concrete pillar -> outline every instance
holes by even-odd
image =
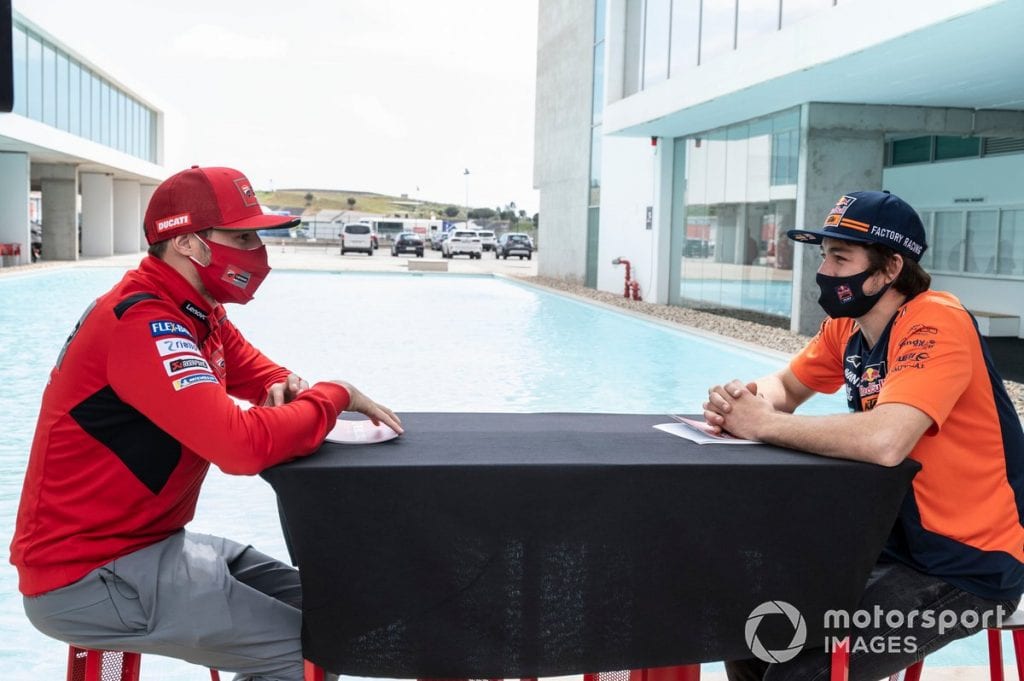
[[[148,242],[146,241],[144,229],[142,225],[147,208],[157,185],[140,185],[139,194],[139,201],[140,217],[139,221],[140,227],[140,250],[146,250],[148,247]]]
[[[115,253],[135,253],[139,252],[141,226],[140,201],[140,185],[138,181],[132,180],[113,180],[113,247]]]
[[[41,257],[45,260],[77,260],[79,256],[78,213],[77,201],[78,191],[77,168],[73,165],[67,164],[33,164],[31,170],[32,179],[41,188],[42,248]]]
[[[81,251],[83,256],[100,257],[114,255],[114,233],[113,178],[111,174],[97,173],[81,173],[82,215]]]
[[[27,153],[9,152],[1,152],[0,157],[0,243],[21,243],[21,254],[16,264],[24,264],[30,262],[30,234],[29,213],[30,163]]]
[[[881,190],[885,148],[885,120],[874,120],[863,107],[850,106],[861,114],[854,123],[834,115],[839,105],[818,109],[816,103],[803,104],[801,115],[801,136],[796,213],[796,227],[817,228],[823,225],[825,217],[841,195],[850,191]],[[825,316],[817,302],[819,291],[814,279],[820,262],[820,248],[816,245],[795,244],[794,255],[791,330],[810,335],[815,334]]]

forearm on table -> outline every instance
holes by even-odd
[[[906,458],[931,422],[922,412],[905,405],[878,406],[874,411],[818,416],[808,416],[777,412],[766,414],[757,426],[756,439],[768,443],[818,454],[823,456],[868,462],[886,466],[896,466]],[[899,421],[903,421],[903,427],[898,426]]]

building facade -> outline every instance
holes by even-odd
[[[793,227],[818,226],[841,193],[882,188],[902,196],[919,210],[928,230],[929,249],[922,261],[938,288],[953,291],[971,309],[999,321],[997,334],[1024,336],[1024,142],[1024,43],[1015,35],[1024,22],[1024,3],[1016,0],[650,0],[540,0],[534,185],[539,189],[546,249],[540,273],[609,291],[623,291],[623,271],[612,259],[628,258],[645,299],[666,304],[749,310],[789,320],[791,329],[812,334],[822,319],[814,277],[819,249],[789,242],[784,233]]]
[[[141,218],[155,187],[166,175],[163,163],[163,113],[156,106],[19,13],[12,12],[12,38],[13,111],[0,114],[0,243],[18,245],[17,263],[26,263],[36,257],[46,260],[64,260],[137,252],[145,247]]]

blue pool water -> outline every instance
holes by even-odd
[[[783,359],[680,331],[492,277],[346,274],[274,271],[250,305],[230,308],[231,317],[257,347],[309,380],[343,378],[397,411],[549,411],[671,413],[698,411],[709,384],[733,378],[753,378],[781,367]],[[14,521],[23,473],[42,390],[61,345],[86,305],[120,279],[124,270],[111,268],[70,268],[0,278],[0,373],[5,379],[4,409],[0,411],[0,510],[6,548]],[[229,536],[277,556],[286,556],[272,491],[260,478],[229,477],[213,469],[205,485],[191,530]],[[24,618],[14,572],[5,559],[0,567],[0,664],[10,678],[62,679],[66,648],[34,631]],[[979,637],[953,645],[929,659],[929,665],[984,665],[984,641]],[[200,671],[179,662],[148,656],[143,659],[145,679],[198,679]],[[845,410],[840,396],[822,396],[806,405],[811,414]]]

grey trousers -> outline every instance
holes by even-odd
[[[27,616],[38,630],[56,639],[83,647],[157,654],[220,670],[239,673],[236,679],[267,681],[303,681],[303,662],[300,637],[301,619],[301,592],[298,571],[257,551],[227,539],[182,531],[164,540],[97,568],[75,583],[41,595],[23,599]]]

